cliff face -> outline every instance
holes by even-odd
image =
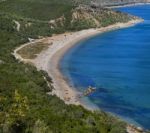
[[[89,6],[80,6],[76,8],[72,11],[72,15],[71,22],[70,24],[73,29],[78,27],[79,29],[94,28],[107,26],[111,24],[113,24],[119,22],[126,22],[132,19],[136,19],[137,18],[130,15],[121,13],[122,12],[116,12],[108,9],[100,8],[93,8]]]
[[[81,5],[71,10],[70,14],[59,17],[61,18],[54,19],[49,21],[49,26],[50,24],[51,29],[56,29],[60,28],[65,29],[70,31],[71,30],[79,30],[91,28],[96,28],[108,26],[108,25],[113,24],[120,22],[126,22],[132,19],[136,19],[137,18],[130,15],[119,12],[114,11],[109,9],[100,8],[100,7],[95,8],[90,6],[82,5],[81,7]]]

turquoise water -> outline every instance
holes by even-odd
[[[136,122],[145,128],[150,129],[150,20],[150,6],[146,5],[142,5],[144,6],[129,7],[118,9],[116,9],[133,14],[141,17],[146,20],[142,23],[136,25],[136,26],[128,28],[109,32],[99,35],[83,41],[79,43],[67,52],[62,59],[60,63],[60,68],[64,75],[68,80],[70,84],[77,88],[81,92],[90,85],[97,88],[96,92],[87,97],[101,109],[105,111],[111,112],[125,118]]]

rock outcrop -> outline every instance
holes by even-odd
[[[1,59],[0,62],[0,64],[3,64],[4,63]]]

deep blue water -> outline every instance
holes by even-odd
[[[88,97],[92,102],[105,111],[111,112],[127,119],[131,119],[128,121],[134,121],[136,122],[145,128],[150,129],[150,20],[150,5],[142,5],[144,6],[128,7],[122,8],[117,10],[130,13],[134,15],[139,16],[145,19],[145,22],[136,25],[136,26],[124,29],[108,32],[91,38],[87,40],[82,41],[67,52],[62,59],[60,63],[60,68],[64,75],[69,81],[72,85],[76,87],[81,92],[90,85],[92,86],[96,86],[97,90],[92,94]]]

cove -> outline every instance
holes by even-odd
[[[119,8],[114,10],[118,10],[135,15],[141,17],[145,20],[144,22],[132,27],[113,31],[104,33],[80,42],[68,51],[62,58],[60,62],[60,69],[70,85],[74,86],[77,90],[81,92],[89,86],[94,86],[97,88],[95,92],[88,96],[89,100],[103,110],[117,115],[134,124],[139,125],[147,129],[150,129],[150,12],[150,5],[144,5],[140,6]]]

